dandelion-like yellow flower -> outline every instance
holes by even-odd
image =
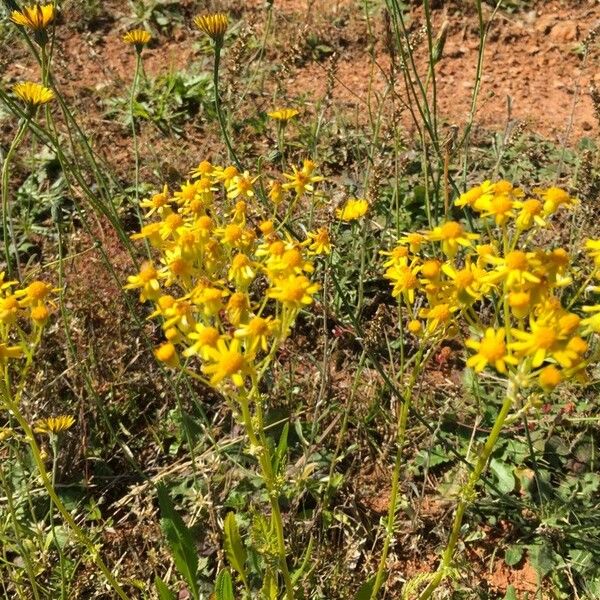
[[[267,113],[268,116],[274,119],[285,123],[286,122],[299,114],[299,110],[288,108],[281,108],[283,109],[278,109],[274,111]]]
[[[540,386],[546,391],[550,391],[557,387],[560,383],[562,379],[562,376],[559,370],[553,365],[548,365],[542,369],[539,373],[538,380]]]
[[[232,340],[228,346],[224,339],[220,339],[217,344],[217,348],[211,348],[207,349],[207,355],[213,363],[202,367],[203,372],[211,376],[210,383],[213,386],[217,386],[226,379],[231,379],[235,386],[240,387],[244,386],[244,378],[252,372],[250,361],[250,357],[241,352],[241,348],[240,341],[236,339]]]
[[[319,284],[313,283],[304,275],[295,275],[291,274],[285,279],[278,280],[273,288],[268,291],[268,297],[277,300],[287,307],[293,309],[299,309],[303,306],[311,304],[313,300],[312,296],[316,294],[320,288]]]
[[[53,91],[40,84],[33,82],[20,82],[13,86],[13,92],[24,102],[30,107],[34,107],[49,103],[54,97]]]
[[[479,372],[489,365],[495,368],[499,372],[504,374],[507,370],[507,364],[517,365],[518,361],[513,357],[508,354],[506,345],[504,340],[505,336],[504,330],[500,330],[496,331],[492,328],[488,328],[485,332],[484,337],[480,340],[470,339],[466,341],[466,346],[476,351],[476,354],[470,357],[467,361],[468,366]]]
[[[436,227],[430,232],[424,233],[430,241],[441,241],[442,250],[449,258],[453,258],[458,251],[459,246],[468,247],[472,245],[472,241],[479,238],[478,234],[466,232],[461,224],[455,221],[448,221],[440,226]]]
[[[308,233],[308,240],[304,243],[308,243],[308,248],[311,253],[317,255],[328,255],[331,253],[332,247],[328,229],[327,227],[320,227],[317,231]]]
[[[141,52],[144,46],[145,46],[150,42],[151,38],[151,34],[147,31],[143,29],[134,29],[129,31],[123,36],[123,40],[126,44],[133,45],[137,52]]]
[[[338,219],[346,222],[350,222],[362,218],[367,212],[369,207],[367,199],[349,199],[341,208],[336,210],[336,215]]]
[[[37,421],[34,426],[34,432],[38,433],[51,434],[55,435],[61,432],[69,429],[74,425],[75,421],[74,417],[70,415],[61,415],[54,417],[48,417]]]
[[[200,30],[213,39],[216,43],[220,43],[223,39],[229,24],[229,20],[227,14],[223,13],[212,13],[214,14],[199,15],[194,18],[194,23]]]
[[[166,342],[154,350],[154,354],[157,359],[162,362],[171,367],[176,367],[179,363],[177,352],[175,346],[170,342]]]
[[[14,10],[10,17],[13,22],[19,25],[37,32],[45,29],[53,20],[55,15],[54,8],[54,4],[36,4],[24,7],[20,10]]]

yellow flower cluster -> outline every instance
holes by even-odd
[[[399,239],[395,247],[385,253],[385,276],[392,284],[392,295],[402,300],[408,313],[408,330],[415,334],[438,338],[444,335],[459,335],[469,328],[472,335],[464,344],[475,353],[467,360],[467,365],[477,371],[490,367],[503,374],[519,374],[529,383],[534,381],[545,390],[552,389],[563,380],[583,373],[589,344],[584,338],[591,332],[600,332],[600,307],[583,307],[582,311],[595,313],[587,320],[570,310],[575,298],[565,308],[561,299],[568,297],[565,288],[572,287],[574,271],[570,254],[563,248],[543,248],[536,245],[536,234],[549,225],[549,218],[561,208],[575,206],[577,201],[565,191],[555,187],[534,190],[535,197],[528,197],[525,192],[506,181],[492,183],[488,181],[464,193],[455,202],[456,206],[467,207],[479,214],[482,234],[471,232],[459,221],[445,221],[431,230],[409,233]],[[600,242],[589,241],[586,247],[600,270]]]
[[[55,290],[50,284],[37,280],[22,288],[18,288],[17,281],[5,281],[5,274],[0,272],[0,364],[5,367],[9,359],[19,358],[28,355],[31,349],[39,340],[41,329],[46,323],[50,315],[51,305],[50,297]]]
[[[202,370],[212,386],[232,384],[239,387],[256,376],[286,337],[299,311],[311,303],[320,286],[310,280],[314,268],[309,256],[318,253],[328,253],[330,246],[327,230],[312,232],[305,241],[300,242],[276,229],[273,221],[260,218],[257,177],[230,166],[222,167],[203,161],[191,174],[191,178],[172,194],[167,188],[140,203],[147,217],[156,217],[132,238],[146,240],[159,254],[159,261],[145,263],[137,274],[129,277],[125,288],[138,290],[140,302],[150,302],[155,306],[150,318],[161,318],[165,341],[155,352],[156,357],[169,366],[178,367],[185,360],[199,359]],[[306,162],[302,169],[295,169],[281,189],[303,192],[313,183],[321,179],[311,174],[315,164]]]

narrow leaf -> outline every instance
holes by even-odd
[[[192,597],[199,598],[199,592],[197,580],[198,558],[191,534],[180,515],[176,511],[167,491],[164,485],[159,484],[157,488],[159,504],[161,513],[161,525],[169,543],[176,567],[191,588]]]
[[[245,583],[247,580],[245,568],[245,564],[247,556],[239,531],[234,512],[229,512],[226,517],[224,523],[224,545],[227,558],[231,566],[240,576]]]
[[[376,579],[376,576],[373,576],[363,583],[357,593],[355,600],[370,600],[373,590]]]
[[[227,569],[223,569],[218,575],[215,584],[215,592],[216,600],[235,600],[233,590],[233,584],[230,573]]]
[[[155,578],[155,585],[157,592],[159,600],[176,600],[175,594],[169,589],[167,585],[160,576],[156,575]]]

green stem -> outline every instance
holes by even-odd
[[[227,126],[222,109],[219,90],[219,72],[220,58],[222,46],[222,40],[215,41],[214,54],[213,82],[214,84],[214,95],[215,109],[223,138],[229,153],[229,156],[233,161],[239,170],[244,170],[234,150],[227,130]]]
[[[10,246],[12,242],[15,255],[15,261],[17,276],[20,282],[22,280],[21,275],[16,242],[9,201],[9,183],[10,165],[15,153],[23,138],[27,129],[27,120],[23,119],[20,123],[17,133],[11,144],[3,162],[1,175],[2,187],[2,222],[4,243],[5,257],[8,273],[11,279],[14,275],[10,252]]]
[[[122,600],[130,600],[100,556],[97,547],[77,524],[55,491],[47,472],[37,443],[33,432],[27,421],[20,411],[17,404],[11,397],[8,387],[3,384],[2,399],[8,409],[13,415],[23,430],[31,451],[34,462],[43,486],[65,522],[71,529],[80,542],[86,547],[96,565],[102,572],[113,589]]]
[[[456,509],[449,539],[442,555],[442,560],[433,578],[419,597],[419,600],[428,600],[447,574],[452,561],[455,549],[460,537],[460,533],[465,512],[468,506],[472,503],[475,496],[475,488],[487,464],[489,458],[494,448],[510,411],[516,399],[518,387],[515,381],[510,379],[505,398],[498,416],[473,469],[466,485],[461,492],[461,496]]]
[[[386,533],[381,555],[372,591],[369,600],[376,600],[384,581],[386,564],[395,525],[400,484],[400,475],[407,423],[410,410],[414,385],[427,359],[423,357],[424,351],[422,348],[418,353],[410,379],[406,386],[402,399],[396,427],[396,443],[397,447],[393,473],[391,491],[386,524]]]
[[[272,526],[276,535],[279,566],[283,577],[286,591],[286,600],[295,600],[293,585],[287,564],[286,549],[282,518],[278,498],[278,488],[275,475],[272,468],[272,456],[265,436],[260,399],[256,398],[258,433],[255,429],[249,407],[249,395],[257,398],[258,392],[256,382],[248,396],[243,390],[237,395],[236,399],[241,409],[243,423],[251,445],[258,449],[259,462],[269,497],[272,512],[271,517]]]

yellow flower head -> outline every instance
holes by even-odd
[[[49,89],[40,84],[33,82],[19,82],[13,88],[13,92],[24,102],[30,107],[36,107],[47,103],[54,99],[54,93]]]
[[[360,219],[367,213],[369,206],[366,199],[349,199],[341,208],[336,210],[336,216],[343,221],[348,222]]]
[[[538,380],[540,386],[546,391],[550,391],[557,387],[560,383],[562,379],[561,372],[553,365],[548,365],[542,369],[539,373]]]
[[[151,38],[151,34],[147,31],[143,29],[134,29],[129,31],[123,36],[123,40],[126,44],[133,45],[137,52],[141,52],[144,46],[150,42]]]
[[[275,285],[272,289],[268,291],[268,297],[277,300],[287,307],[296,310],[301,308],[302,306],[311,304],[313,300],[312,296],[316,294],[320,288],[319,284],[313,283],[305,276],[292,274],[286,278],[276,281]]]
[[[26,6],[19,10],[14,10],[11,14],[10,18],[15,23],[36,32],[44,30],[53,21],[55,14],[53,4],[33,4],[35,5]]]
[[[222,42],[227,29],[229,22],[227,14],[223,13],[211,13],[213,14],[199,15],[194,18],[194,23],[199,29],[218,43]]]
[[[37,421],[34,426],[34,431],[37,433],[42,433],[50,435],[55,435],[61,432],[69,429],[74,425],[75,421],[74,417],[70,415],[60,415],[55,417],[48,417]]]
[[[166,342],[154,350],[154,354],[157,359],[161,362],[171,367],[176,367],[179,363],[177,352],[175,346],[170,342]]]
[[[306,242],[309,243],[308,248],[311,254],[320,255],[328,255],[331,253],[332,247],[328,229],[327,227],[320,227],[317,231],[308,233],[308,238]]]
[[[473,368],[476,372],[480,372],[488,365],[493,367],[499,372],[504,374],[507,370],[507,364],[517,365],[518,361],[513,357],[508,354],[505,342],[505,330],[500,330],[496,331],[492,328],[488,328],[485,332],[484,337],[480,340],[470,339],[466,341],[466,346],[476,351],[476,354],[470,357],[467,361],[467,366]]]
[[[286,122],[299,114],[299,110],[288,108],[284,108],[282,109],[278,109],[274,111],[267,113],[269,117],[279,121]]]
[[[472,241],[479,238],[478,234],[466,232],[461,224],[455,221],[448,221],[436,227],[430,232],[426,232],[427,238],[431,241],[441,241],[442,250],[449,258],[453,258],[458,251],[459,246],[468,247],[472,245]]]
[[[202,367],[203,372],[211,376],[210,385],[217,386],[227,379],[231,379],[235,386],[240,387],[244,386],[244,377],[252,373],[252,368],[250,363],[251,357],[241,352],[241,342],[237,339],[232,340],[229,345],[224,339],[220,339],[217,343],[216,348],[208,348],[207,353],[208,357],[212,363]]]

